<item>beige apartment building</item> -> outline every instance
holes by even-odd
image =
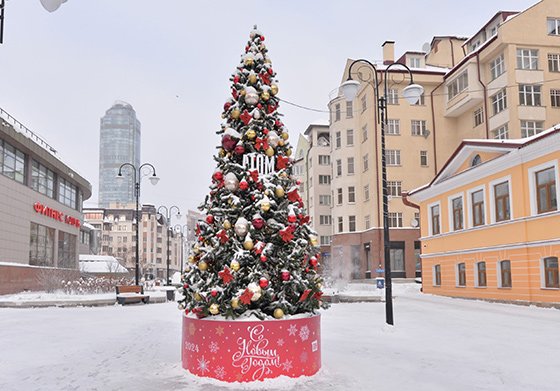
[[[181,263],[181,256],[185,256],[181,249],[183,239],[182,235],[176,233],[174,229],[158,223],[158,216],[155,206],[145,203],[142,207],[142,224],[139,231],[140,244],[139,251],[140,275],[149,278],[155,278],[165,280],[167,276],[167,232],[170,232],[169,243],[170,277],[176,272],[180,271]],[[100,250],[99,255],[110,255],[115,257],[133,274],[135,269],[136,255],[136,225],[134,205],[122,205],[112,204],[110,208],[104,209],[100,208],[84,209],[85,220],[95,228],[99,236]]]
[[[543,0],[523,12],[499,12],[471,37],[437,36],[419,52],[409,50],[397,59],[394,55],[394,42],[386,41],[383,45],[383,60],[375,64],[382,95],[384,79],[387,75],[387,119],[385,128],[392,276],[411,278],[421,274],[418,208],[400,195],[429,182],[464,138],[519,138],[533,135],[560,122],[560,1]],[[332,209],[332,262],[339,265],[338,276],[353,279],[375,277],[383,264],[383,231],[380,127],[378,123],[375,97],[370,67],[353,66],[353,79],[362,81],[358,94],[353,101],[347,103],[339,88],[329,101],[332,176],[331,181]],[[416,105],[410,106],[402,97],[402,91],[410,81],[407,70],[393,65],[385,76],[385,68],[394,61],[410,67],[414,82],[423,86],[425,94]],[[340,83],[347,80],[349,67],[353,60],[348,59]],[[309,209],[319,204],[309,199]]]

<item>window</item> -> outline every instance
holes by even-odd
[[[427,151],[420,151],[420,165],[426,167],[424,166],[428,166],[428,162]]]
[[[386,157],[387,161],[386,162],[388,166],[399,166],[401,163],[400,154],[400,150],[386,150]]]
[[[492,131],[493,135],[494,135],[494,139],[507,139],[509,138],[509,134],[508,125],[507,123],[502,126]]]
[[[320,205],[329,206],[331,205],[331,195],[319,195],[319,203]]]
[[[499,276],[498,274],[499,280],[499,287],[502,288],[511,288],[512,286],[511,264],[509,260],[503,260],[499,262]]]
[[[368,158],[368,154],[367,154],[363,156],[363,170],[364,172],[368,170],[369,169]]]
[[[507,97],[505,88],[500,91],[491,97],[492,101],[492,106],[494,116],[495,115],[504,110],[507,108]]]
[[[458,230],[462,230],[464,228],[463,215],[463,199],[462,197],[453,198],[451,202],[452,206],[453,228],[454,231]]]
[[[356,216],[352,215],[348,217],[349,223],[349,232],[355,232],[356,230]]]
[[[353,203],[356,201],[355,198],[355,187],[353,186],[349,186],[348,189],[348,201],[349,203]]]
[[[426,122],[425,120],[411,120],[411,134],[414,136],[425,136],[427,135]]]
[[[471,161],[471,167],[473,167],[483,162],[479,154],[475,155]]]
[[[75,269],[77,266],[77,254],[76,241],[77,237],[76,235],[72,235],[62,231],[58,231],[58,267]]]
[[[390,105],[397,105],[399,104],[398,90],[396,89],[388,89],[387,94],[387,104]]]
[[[560,19],[554,18],[547,18],[547,27],[548,35],[554,35],[559,36],[560,34]]]
[[[467,89],[468,85],[468,74],[466,70],[456,78],[448,84],[447,88],[448,94],[448,100],[452,99],[463,91]]]
[[[54,172],[53,172],[41,164],[34,160],[32,162],[31,183],[31,187],[35,190],[42,194],[46,195],[51,198],[55,197],[54,196]]]
[[[366,230],[371,228],[370,217],[370,215],[366,215],[364,218],[365,230],[366,228]]]
[[[486,224],[485,223],[484,206],[484,194],[483,190],[479,190],[471,193],[471,200],[472,222],[474,227]]]
[[[342,174],[342,161],[339,159],[337,159],[336,162],[336,174],[337,176],[341,176]]]
[[[354,157],[351,157],[347,158],[347,173],[350,175],[354,174],[355,170],[354,169]]]
[[[331,182],[331,176],[329,175],[319,175],[319,184],[325,185],[329,185]]]
[[[366,111],[367,107],[367,96],[365,95],[364,94],[361,98],[361,109],[362,113]]]
[[[535,70],[538,69],[538,50],[534,49],[517,49],[517,69]]]
[[[504,182],[500,183],[493,186],[494,192],[495,212],[495,216],[496,222],[508,220],[510,219],[510,212],[509,189],[509,181]]]
[[[425,96],[423,92],[420,96],[420,97],[417,102],[412,105],[420,106],[424,106],[425,104]]]
[[[59,181],[58,194],[58,201],[71,208],[76,209],[77,207],[76,203],[77,191],[76,187],[64,179],[59,177],[58,183]]]
[[[557,197],[556,190],[555,167],[551,167],[535,173],[537,201],[537,211],[539,214],[557,210]]]
[[[335,133],[335,146],[336,148],[340,148],[341,146],[341,132],[339,131]]]
[[[559,272],[558,257],[548,257],[543,259],[544,287],[549,288],[553,288],[560,289],[559,276]]]
[[[337,191],[337,204],[340,205],[343,203],[343,193],[342,188],[338,188]]]
[[[353,116],[353,102],[351,101],[346,101],[346,118],[352,118]]]
[[[484,262],[479,262],[477,263],[476,264],[476,269],[477,275],[476,273],[477,278],[476,285],[478,287],[486,287],[487,285],[486,267],[486,263]]]
[[[474,127],[476,127],[480,125],[484,122],[484,112],[482,107],[481,107],[474,111]]]
[[[441,265],[437,264],[439,265],[434,265],[433,270],[433,285],[436,286],[441,286]]]
[[[363,142],[367,141],[368,137],[368,131],[367,124],[362,127],[362,142]]]
[[[461,263],[457,264],[457,286],[461,287],[465,287],[466,285],[466,268],[465,263]]]
[[[550,92],[551,102],[551,106],[554,107],[560,107],[560,90],[556,89],[551,89]]]
[[[331,225],[332,223],[332,219],[330,215],[320,215],[320,225]]]
[[[354,136],[353,129],[348,129],[347,132],[347,146],[353,146],[354,142]]]
[[[399,228],[403,227],[402,212],[390,212],[388,213],[389,227],[394,228]]]
[[[560,54],[555,54],[557,53],[551,54],[553,53],[549,54],[548,55],[548,68],[549,72],[560,72]]]
[[[330,155],[319,155],[318,159],[319,161],[319,165],[327,166],[330,165]]]
[[[340,104],[337,103],[335,106],[335,117],[334,121],[336,122],[340,120],[341,118],[341,111]]]
[[[343,217],[338,217],[338,233],[343,232]]]
[[[390,256],[391,274],[396,273],[403,277],[404,277],[405,265],[404,242],[390,242]]]
[[[521,120],[521,137],[523,138],[535,135],[543,131],[543,121]]]
[[[415,273],[416,277],[420,277],[422,276],[421,251],[420,242],[415,240],[414,244],[414,248],[415,268]]]
[[[25,173],[26,169],[25,164],[25,154],[6,142],[0,140],[0,173],[23,184],[25,180]]]
[[[439,205],[440,204],[431,206],[430,210],[431,216],[431,233],[432,235],[436,235],[440,233],[440,209]]]
[[[391,119],[387,120],[387,125],[386,134],[389,135],[400,135],[400,120],[398,119]]]
[[[320,238],[320,245],[325,246],[326,246],[330,245],[331,241],[331,236],[325,235],[326,236],[321,235]]]
[[[370,196],[369,191],[369,184],[368,184],[364,186],[364,201],[368,201]]]
[[[519,104],[527,106],[541,106],[541,85],[521,84],[519,86]]]
[[[401,185],[402,187],[402,182],[400,181],[387,181],[388,195],[394,197],[400,197],[401,195],[402,190]]]
[[[30,244],[29,261],[30,265],[41,266],[54,266],[54,242],[55,230],[51,228],[31,222],[30,231]]]
[[[412,57],[413,58],[409,58],[409,66],[412,68],[420,68],[421,61],[420,58],[416,58]]]
[[[491,80],[495,79],[505,72],[504,56],[503,52],[495,59],[490,63],[490,66]]]

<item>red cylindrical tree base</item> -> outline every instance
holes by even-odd
[[[211,318],[198,319],[190,316],[183,316],[182,362],[183,367],[194,375],[212,378],[227,382],[248,382],[283,376],[294,377],[315,375],[321,366],[320,314],[283,320],[215,320]]]

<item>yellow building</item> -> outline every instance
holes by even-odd
[[[431,183],[409,193],[410,200],[419,204],[421,213],[421,229],[423,292],[448,296],[544,304],[560,304],[560,293],[558,259],[560,255],[560,210],[557,203],[560,198],[559,173],[560,151],[560,125],[528,138],[513,140],[464,140]]]

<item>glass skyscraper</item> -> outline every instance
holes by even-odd
[[[123,179],[116,179],[119,168],[123,163],[132,163],[138,168],[140,164],[141,132],[141,125],[132,106],[126,102],[118,101],[105,113],[100,122],[100,148],[99,171],[99,195],[98,199],[99,207],[108,208],[110,203],[130,204],[135,202],[133,174],[130,167],[123,169]]]

